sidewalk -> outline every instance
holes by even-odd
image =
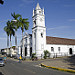
[[[14,61],[19,62],[19,59],[16,59],[8,57],[7,59],[13,60]],[[29,59],[30,60],[25,60],[23,61],[22,59],[22,62],[33,62],[33,61]]]
[[[59,58],[51,59],[47,61],[42,62],[44,65],[52,67],[65,69],[71,70],[75,70],[75,56],[70,56],[72,57],[67,57]]]

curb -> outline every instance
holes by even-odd
[[[42,63],[41,64],[42,67],[51,68],[57,70],[64,71],[68,72],[75,73],[75,70],[66,69],[54,67],[45,65]]]

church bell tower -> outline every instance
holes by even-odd
[[[36,55],[39,59],[41,57],[41,53],[42,55],[43,53],[46,48],[46,33],[45,20],[44,7],[42,10],[40,7],[38,2],[37,5],[34,11],[34,8],[33,11],[33,15],[32,19],[33,17],[33,22],[32,35],[32,53],[36,53]]]

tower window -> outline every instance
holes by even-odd
[[[43,33],[41,33],[41,37],[43,38]]]
[[[27,37],[26,39],[26,44],[27,42]]]
[[[51,51],[54,52],[54,47],[51,47]]]
[[[34,32],[34,37],[35,39],[36,35]]]
[[[60,52],[60,47],[58,47],[58,51]]]
[[[34,24],[36,24],[36,21],[34,19]]]
[[[41,13],[41,11],[38,12]]]

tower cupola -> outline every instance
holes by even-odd
[[[39,3],[37,3],[36,10],[39,9],[41,9],[39,5]]]

